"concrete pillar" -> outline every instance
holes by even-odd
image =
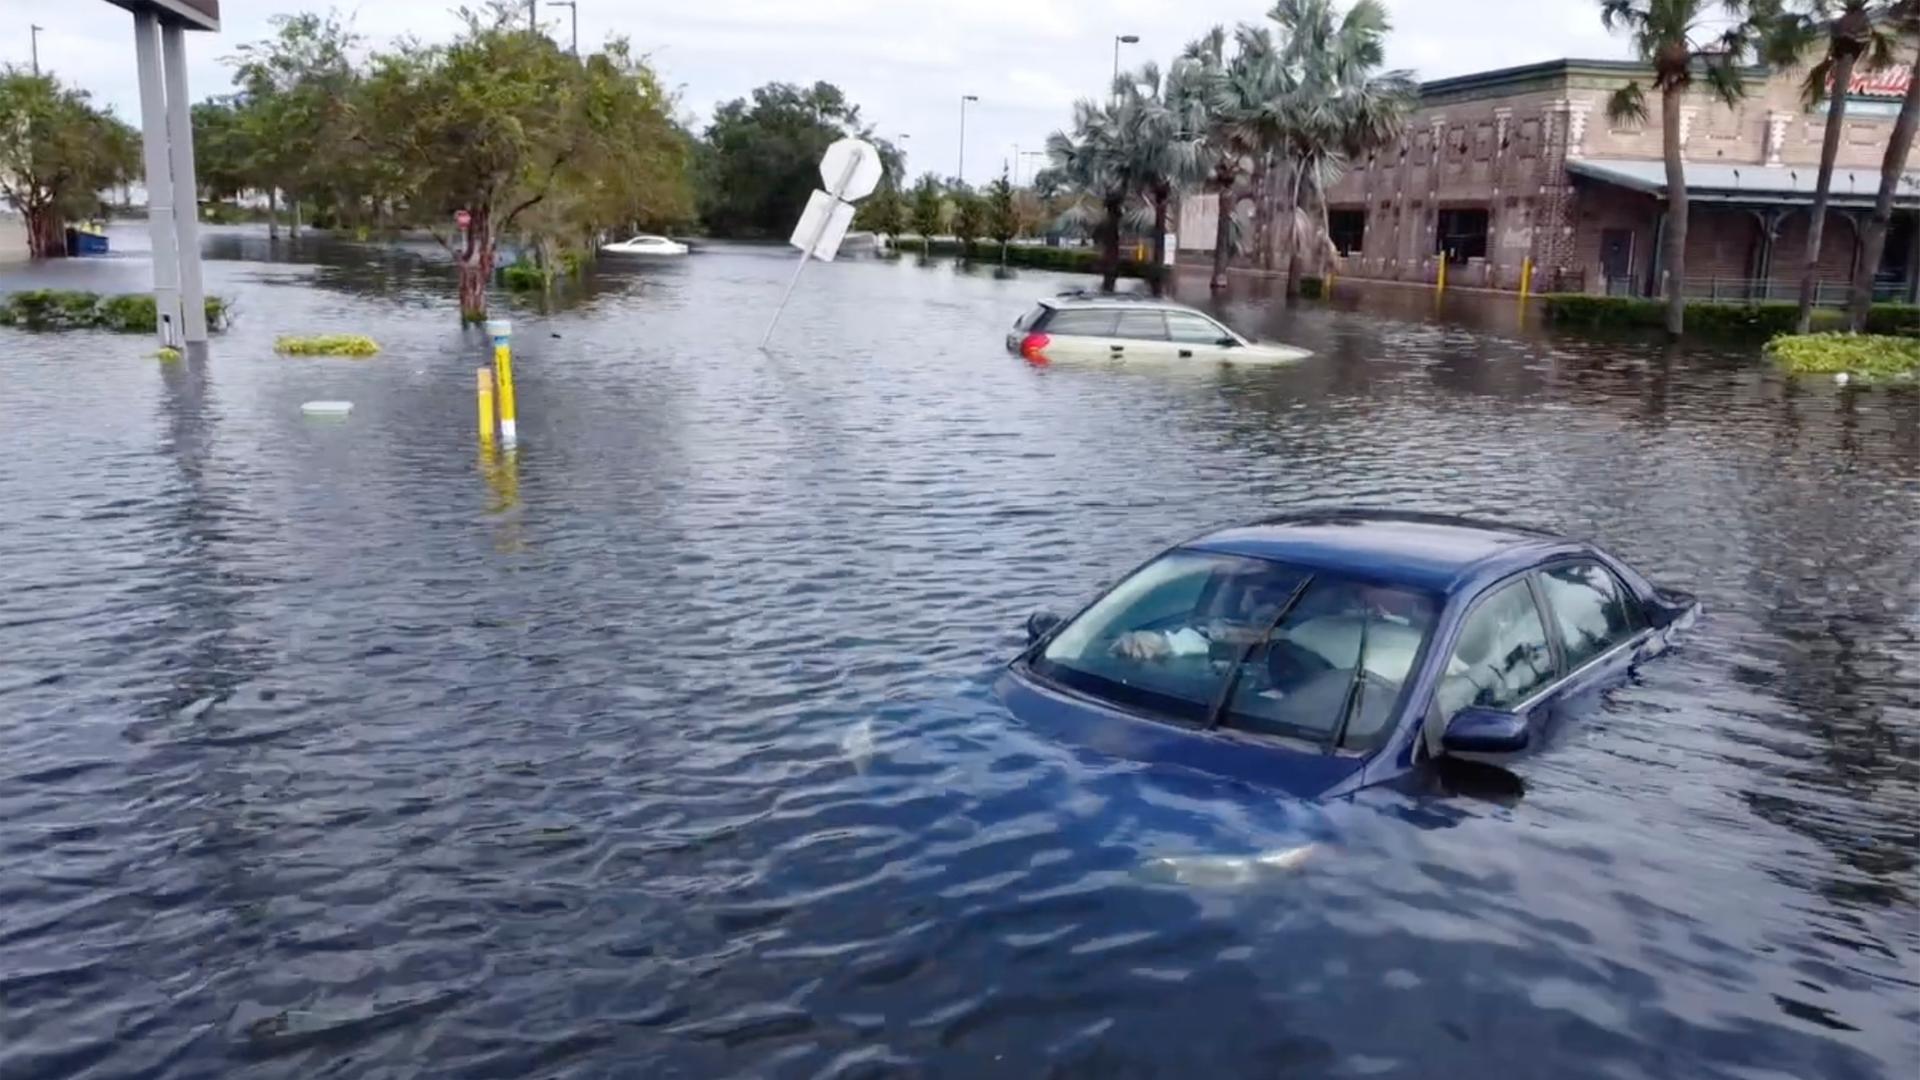
[[[166,346],[180,345],[183,323],[179,279],[180,269],[174,220],[175,204],[168,147],[167,110],[161,55],[159,19],[151,9],[143,8],[134,11],[136,56],[141,103],[143,151],[159,340]]]
[[[197,189],[184,49],[185,31],[177,22],[161,24],[167,106],[167,115],[179,284],[185,343],[204,344],[208,338],[197,215]]]

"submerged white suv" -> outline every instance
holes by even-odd
[[[1135,362],[1273,364],[1296,362],[1311,355],[1309,351],[1284,345],[1251,342],[1205,313],[1182,304],[1142,295],[1071,292],[1044,299],[1017,321],[1006,339],[1008,350],[1035,362],[1102,360]]]

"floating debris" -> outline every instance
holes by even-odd
[[[353,404],[348,401],[335,401],[322,400],[305,402],[301,407],[303,413],[312,416],[343,417],[349,415],[353,408]]]

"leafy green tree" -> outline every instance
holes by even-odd
[[[1016,201],[1016,193],[1004,168],[1002,175],[988,186],[986,197],[986,213],[985,230],[987,235],[999,243],[1002,266],[1006,263],[1008,243],[1020,233],[1021,219]]]
[[[1860,268],[1853,283],[1849,304],[1849,323],[1854,332],[1865,331],[1872,301],[1874,278],[1882,258],[1895,196],[1904,179],[1907,160],[1915,141],[1916,128],[1920,126],[1920,49],[1916,49],[1912,62],[1908,87],[1883,157],[1881,181],[1874,207],[1862,234]],[[1920,0],[1901,0],[1888,9],[1887,16],[1894,28],[1909,42],[1920,42]]]
[[[201,197],[210,200],[231,198],[253,186],[249,166],[252,151],[247,142],[238,105],[233,97],[217,97],[192,105],[191,118],[196,178],[201,189]]]
[[[491,22],[468,12],[464,32],[450,43],[429,46],[407,41],[394,52],[377,56],[368,80],[362,135],[377,153],[405,166],[410,217],[427,227],[456,260],[461,314],[468,320],[484,319],[500,235],[510,234],[520,217],[552,196],[566,177],[577,142],[571,129],[583,95],[579,64],[548,39],[498,18]],[[458,209],[470,215],[464,238],[449,239],[443,230]]]
[[[951,227],[956,239],[960,242],[962,258],[972,260],[974,241],[984,232],[987,221],[986,205],[980,195],[964,184],[954,186],[950,196],[953,207]]]
[[[1680,137],[1681,107],[1687,93],[1701,80],[1717,98],[1732,106],[1745,95],[1743,68],[1780,15],[1780,0],[1601,0],[1601,22],[1608,30],[1629,33],[1634,53],[1652,68],[1651,87],[1660,94],[1668,206],[1662,259],[1666,276],[1667,311],[1666,330],[1675,339],[1683,332],[1685,305],[1685,257],[1688,220],[1688,201]],[[1606,110],[1611,119],[1645,121],[1648,115],[1645,90],[1636,78],[1610,96]]]
[[[914,188],[911,210],[912,228],[923,240],[923,256],[927,253],[929,239],[940,231],[944,211],[940,180],[933,174],[928,172],[918,180]]]
[[[277,201],[284,192],[293,204],[292,232],[299,232],[299,200],[310,196],[335,201],[355,185],[363,158],[350,139],[354,129],[352,110],[359,77],[351,58],[361,39],[333,13],[272,16],[273,35],[266,40],[242,45],[234,58],[239,124],[246,147],[250,185],[269,194],[269,236],[278,236]]]
[[[0,197],[22,216],[27,230],[30,256],[38,258],[65,256],[65,223],[103,212],[99,193],[132,177],[138,160],[138,140],[133,130],[106,112],[93,107],[86,92],[62,86],[52,75],[36,75],[16,67],[0,68]]]
[[[1864,60],[1869,70],[1892,65],[1897,37],[1890,23],[1890,5],[1880,0],[1804,0],[1805,10],[1778,19],[1770,34],[1768,59],[1789,64],[1818,48],[1820,58],[1810,67],[1801,92],[1809,109],[1827,101],[1827,117],[1805,250],[1805,261],[1799,285],[1796,333],[1808,333],[1816,294],[1818,267],[1832,179],[1847,107],[1848,93],[1857,65]],[[1872,267],[1863,270],[1871,278]]]
[[[888,141],[875,137],[842,91],[830,83],[818,82],[808,89],[785,83],[770,83],[755,89],[749,99],[737,99],[721,104],[706,131],[701,150],[701,217],[710,231],[723,236],[785,235],[798,220],[812,190],[821,186],[818,165],[827,147],[837,139],[855,135],[875,144],[888,176],[898,176],[901,155]]]
[[[907,212],[905,201],[892,179],[883,179],[879,187],[871,197],[858,204],[855,221],[856,227],[867,230],[894,240],[905,227]]]

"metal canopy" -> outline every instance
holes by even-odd
[[[220,30],[219,0],[106,0],[116,6],[138,13],[144,10],[155,13],[170,21],[175,22],[187,29],[213,31]]]
[[[1688,161],[1683,166],[1689,196],[1708,201],[1803,205],[1813,203],[1818,167],[1747,165]],[[1566,161],[1570,172],[1625,188],[1661,196],[1666,194],[1665,163],[1659,160],[1579,158]],[[1835,168],[1830,186],[1830,205],[1838,207],[1871,207],[1877,196],[1880,183],[1879,169]],[[1894,199],[1898,207],[1920,206],[1920,172],[1904,172]]]

